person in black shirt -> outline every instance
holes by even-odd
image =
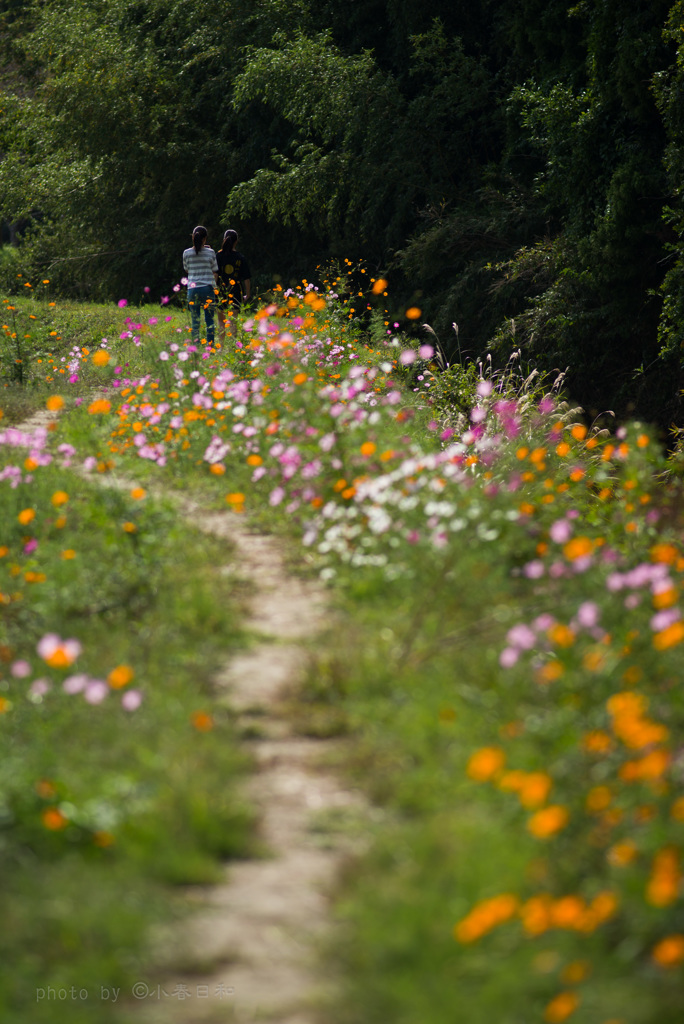
[[[243,301],[249,301],[251,286],[251,272],[245,256],[236,249],[238,234],[234,229],[227,229],[224,234],[222,249],[217,252],[219,295],[218,315],[219,325],[219,339],[225,342],[226,330],[226,319],[230,322],[229,334],[235,337],[237,322],[237,314]]]

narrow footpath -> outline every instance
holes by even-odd
[[[180,511],[190,525],[227,542],[227,563],[222,569],[248,579],[253,587],[245,625],[255,640],[246,651],[228,659],[214,678],[217,691],[238,717],[238,729],[254,758],[255,770],[245,785],[245,798],[256,811],[263,857],[227,863],[220,884],[188,890],[189,917],[162,933],[159,943],[160,976],[140,982],[137,999],[128,1001],[131,1024],[205,1024],[263,1022],[274,1024],[321,1024],[320,1003],[330,991],[331,980],[323,977],[315,956],[330,927],[329,896],[341,866],[355,844],[334,830],[323,843],[316,821],[328,814],[363,818],[365,810],[364,798],[337,778],[331,765],[339,756],[340,740],[302,738],[293,730],[290,710],[292,693],[306,669],[312,643],[327,622],[326,591],[317,584],[289,575],[278,539],[251,530],[248,522],[231,511],[209,512],[190,499],[175,495]],[[98,478],[102,486],[131,489],[137,481],[111,474]],[[23,431],[47,426],[54,416],[43,411],[20,425]]]

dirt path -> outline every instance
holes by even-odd
[[[280,544],[275,538],[251,531],[248,523],[231,511],[208,513],[191,500],[180,498],[181,511],[191,524],[234,545],[225,571],[238,570],[254,587],[246,624],[256,639],[250,650],[229,659],[216,675],[215,685],[236,713],[257,767],[246,786],[246,796],[257,811],[266,852],[263,858],[227,864],[222,883],[187,893],[196,908],[182,925],[164,933],[159,942],[164,983],[141,978],[137,1001],[130,1001],[131,1019],[146,1024],[207,1024],[217,1022],[276,1022],[280,1024],[311,1024],[320,1019],[315,1008],[330,983],[320,975],[314,958],[329,925],[329,893],[344,858],[349,855],[349,841],[334,832],[324,844],[315,823],[327,814],[358,818],[364,814],[363,798],[336,778],[329,765],[339,747],[339,741],[302,738],[293,733],[284,699],[307,666],[308,648],[327,619],[325,590],[287,574]],[[49,422],[50,413],[41,413],[20,425],[30,431]],[[110,475],[98,479],[103,485],[130,488],[135,482]]]

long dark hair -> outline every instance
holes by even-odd
[[[233,229],[227,229],[224,234],[221,252],[228,252],[232,251],[233,247],[236,243],[238,239],[238,233]]]
[[[208,236],[207,229],[203,226],[199,225],[194,228],[192,235],[193,244],[196,252],[198,254],[205,243]]]

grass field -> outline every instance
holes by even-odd
[[[206,680],[218,654],[214,640],[236,644],[235,593],[215,572],[217,557],[162,503],[73,481],[75,466],[103,485],[113,471],[201,494],[208,504],[249,515],[288,538],[292,565],[329,583],[345,618],[322,647],[296,710],[302,729],[346,734],[350,739],[349,772],[366,787],[378,808],[369,852],[348,870],[337,901],[338,936],[327,954],[340,973],[342,996],[325,1018],[347,1024],[440,1024],[444,1021],[561,1024],[680,1024],[683,1010],[684,916],[681,899],[684,798],[682,794],[681,608],[680,491],[654,435],[641,423],[588,425],[546,382],[516,372],[484,376],[475,369],[437,374],[431,345],[406,342],[375,310],[369,335],[339,299],[339,282],[294,290],[240,325],[237,342],[222,348],[189,341],[182,312],[96,309],[89,341],[87,306],[64,311],[58,335],[73,364],[55,368],[56,353],[32,357],[30,380],[6,380],[7,411],[47,401],[60,413],[58,426],[40,445],[4,440],[4,502],[3,613],[8,766],[22,750],[15,791],[8,785],[7,876],[26,925],[17,958],[45,929],[45,896],[20,894],[74,862],[89,886],[113,859],[111,900],[130,876],[138,920],[120,928],[140,937],[140,920],[154,920],[167,883],[211,876],[211,858],[241,851],[250,840],[245,812],[218,796],[218,777],[240,771],[240,758]],[[78,669],[105,686],[101,705],[59,691],[72,665],[44,665],[45,658],[70,659],[64,637],[80,641]],[[24,298],[15,312],[53,330],[59,307]],[[92,972],[120,979],[143,952],[125,940],[107,972],[97,963]],[[121,765],[143,804],[115,797]],[[96,740],[97,759],[79,745],[59,742],[67,731]],[[53,955],[48,949],[20,985],[31,987]],[[108,826],[83,808],[112,806]],[[139,691],[141,706],[126,712],[120,698]],[[119,915],[102,911],[103,931],[118,929]],[[84,945],[72,937],[73,969],[80,968]],[[367,306],[372,310],[383,285],[370,281]],[[71,903],[63,934],[79,934]],[[30,662],[30,674],[16,675],[16,661]],[[13,984],[7,1005],[21,1006]],[[35,687],[39,671],[52,688]]]

